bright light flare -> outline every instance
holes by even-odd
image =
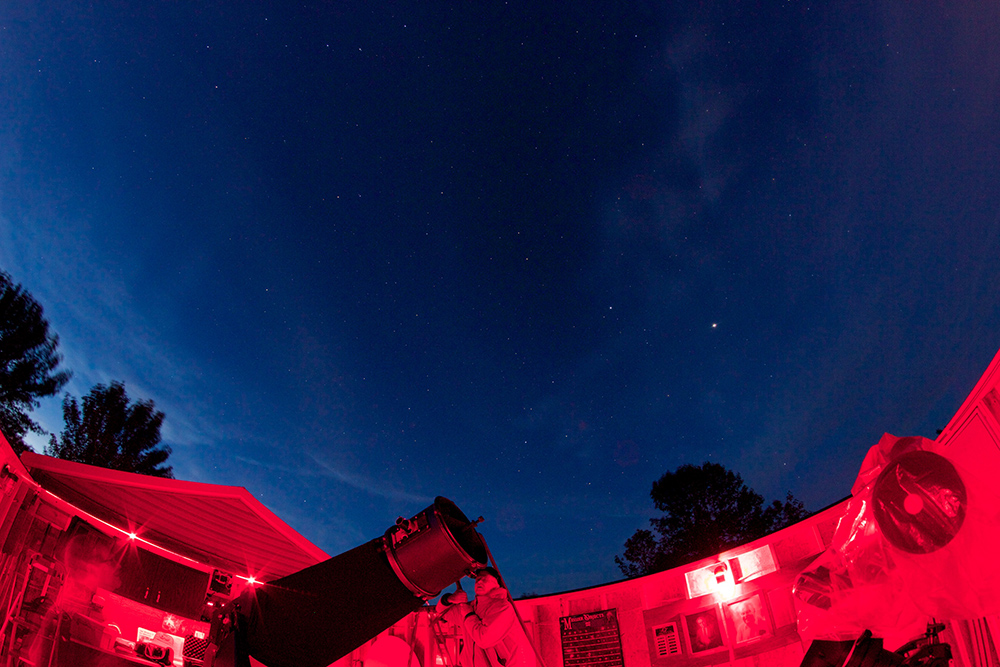
[[[733,575],[729,567],[726,563],[721,563],[713,569],[713,580],[710,585],[718,595],[724,600],[728,600],[734,597],[736,585]]]

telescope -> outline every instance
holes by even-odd
[[[487,565],[488,550],[476,527],[452,501],[438,496],[434,503],[410,519],[399,518],[383,535],[346,552],[284,577],[248,587],[244,593],[214,613],[203,667],[250,667],[250,657],[268,667],[325,667],[364,644],[465,576]]]

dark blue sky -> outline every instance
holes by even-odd
[[[653,513],[648,491],[654,479],[684,463],[716,461],[738,472],[770,501],[790,491],[815,510],[846,496],[865,452],[884,432],[933,436],[949,419],[1000,346],[1000,9],[996,2],[881,2],[825,7],[804,2],[572,3],[317,3],[15,2],[0,6],[0,265],[42,301],[74,378],[68,390],[79,397],[100,381],[123,380],[132,398],[151,398],[167,415],[164,433],[178,478],[245,486],[290,524],[333,555],[379,535],[400,515],[412,515],[442,494],[475,516],[515,594],[571,589],[620,578],[612,558]],[[35,414],[51,431],[62,428],[58,399]]]

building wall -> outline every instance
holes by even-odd
[[[559,618],[614,608],[619,619],[623,663],[628,667],[696,667],[757,658],[767,665],[798,665],[805,651],[797,631],[792,586],[799,572],[828,545],[844,504],[838,504],[800,523],[729,552],[661,573],[589,589],[516,602],[524,618],[533,620],[533,634],[542,648],[545,667],[564,667]],[[697,577],[710,579],[713,567],[763,552],[764,567],[730,586],[699,588]],[[760,624],[755,635],[748,634],[740,613],[748,603]],[[699,618],[706,622],[714,638],[699,646],[697,633]]]

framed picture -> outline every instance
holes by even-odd
[[[690,614],[685,617],[686,628],[692,654],[719,648],[724,644],[720,620],[716,608],[712,607],[694,614]]]
[[[729,617],[735,632],[735,639],[737,644],[758,640],[771,635],[771,626],[761,597],[759,594],[728,604]]]

